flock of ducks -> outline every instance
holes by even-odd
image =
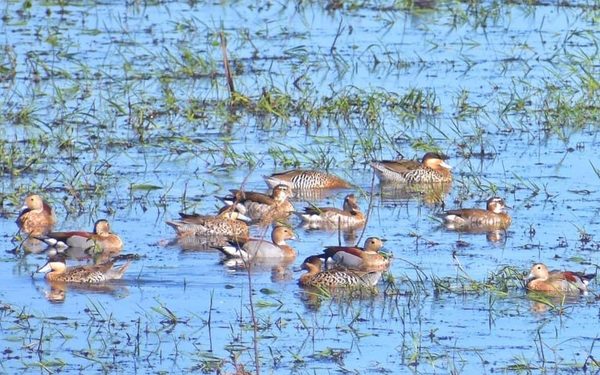
[[[230,190],[231,194],[221,199],[225,205],[216,215],[180,214],[180,218],[165,222],[175,229],[178,238],[194,237],[207,239],[228,258],[236,259],[246,264],[257,261],[283,262],[289,264],[295,260],[297,253],[286,241],[296,239],[293,230],[287,225],[281,225],[294,213],[310,228],[346,230],[364,227],[367,218],[362,212],[354,194],[347,194],[341,208],[309,206],[298,212],[290,201],[293,192],[317,189],[349,189],[352,185],[337,176],[316,170],[293,170],[265,177],[266,184],[272,189],[270,194],[240,190]],[[90,249],[107,255],[109,260],[95,265],[67,267],[65,254],[57,250],[37,272],[46,273],[46,279],[51,282],[78,283],[98,283],[121,278],[129,265],[129,261],[117,268],[111,255],[118,254],[123,247],[123,241],[110,230],[109,222],[103,219],[96,222],[93,231],[52,232],[56,219],[52,209],[39,195],[31,195],[25,198],[25,205],[16,221],[20,231],[60,250],[68,247]],[[306,257],[301,268],[306,271],[297,281],[301,286],[326,288],[361,287],[374,287],[390,264],[390,257],[382,251],[383,241],[377,237],[368,237],[362,248],[354,246],[326,246],[322,253]],[[388,160],[372,162],[371,166],[382,184],[397,184],[411,186],[452,183],[451,168],[438,153],[426,153],[420,162],[412,160]],[[504,231],[511,225],[511,218],[506,211],[507,206],[501,198],[493,197],[488,200],[486,209],[475,208],[448,210],[441,215],[447,229],[460,231]],[[526,289],[552,293],[585,292],[590,281],[594,276],[575,272],[549,271],[545,264],[534,264],[525,280]],[[250,226],[254,224],[262,226],[273,225],[271,241],[250,236]]]

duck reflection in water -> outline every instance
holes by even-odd
[[[62,282],[53,282],[49,281],[48,284],[50,288],[49,290],[44,290],[45,298],[52,303],[61,303],[65,302],[68,293],[95,293],[108,294],[113,296],[116,298],[122,298],[130,293],[128,289],[125,285],[110,283],[112,284],[77,284]]]

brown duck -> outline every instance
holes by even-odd
[[[313,189],[325,189],[350,188],[351,186],[348,182],[335,175],[320,171],[314,170],[307,170],[297,169],[284,172],[275,173],[270,176],[264,176],[265,181],[271,189],[280,184],[288,185],[292,190]]]
[[[374,287],[378,282],[381,277],[381,272],[366,272],[355,270],[340,268],[322,270],[322,259],[318,256],[310,256],[302,263],[302,269],[308,271],[299,278],[299,285],[306,287],[328,287],[332,288],[339,287]]]
[[[54,213],[51,207],[37,194],[26,196],[24,204],[16,222],[21,231],[32,236],[41,236],[51,231],[56,221]]]
[[[59,248],[63,248],[70,247],[88,249],[96,249],[100,252],[108,252],[115,253],[121,251],[123,247],[123,243],[119,236],[111,232],[109,221],[102,219],[95,222],[93,232],[81,231],[57,232],[51,232],[40,238],[49,245]]]
[[[49,281],[54,282],[77,283],[102,283],[110,280],[121,279],[124,273],[130,265],[129,261],[117,268],[113,268],[115,260],[96,265],[92,265],[80,266],[68,268],[63,257],[55,257],[47,262],[44,266],[40,267],[36,272],[46,273],[45,278]]]
[[[450,171],[452,167],[445,162],[445,157],[437,153],[425,153],[421,162],[410,160],[387,160],[371,162],[371,165],[381,182],[389,182],[413,184],[426,183],[448,183],[452,181],[452,175]]]
[[[462,230],[479,229],[492,230],[507,229],[511,224],[512,219],[506,211],[507,206],[502,198],[496,197],[488,198],[486,210],[478,208],[450,210],[444,213],[444,220],[448,229]]]
[[[288,199],[291,195],[291,189],[286,185],[281,184],[274,187],[271,195],[255,192],[248,192],[241,190],[230,190],[232,195],[221,199],[229,206],[235,206],[235,210],[240,212],[248,216],[254,220],[267,224],[275,220],[282,219],[286,219],[295,209]]]
[[[305,207],[303,213],[296,213],[303,221],[312,227],[341,228],[355,228],[363,226],[365,224],[366,218],[360,209],[354,194],[350,194],[345,197],[342,209],[331,207]]]

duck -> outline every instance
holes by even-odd
[[[597,275],[593,274],[585,274],[580,272],[564,271],[549,271],[546,265],[542,263],[538,263],[533,265],[528,276],[525,279],[526,288],[533,291],[563,293],[586,293],[588,285],[592,279]]]
[[[298,282],[300,286],[307,287],[323,287],[327,288],[344,287],[373,287],[378,283],[382,273],[378,271],[364,272],[342,268],[338,268],[322,270],[323,262],[320,256],[310,256],[303,261],[302,269],[308,271],[300,277]]]
[[[275,226],[272,231],[271,238],[272,242],[262,239],[250,239],[246,241],[240,246],[235,245],[216,247],[228,258],[237,258],[246,261],[257,259],[272,259],[286,261],[295,259],[297,254],[295,250],[285,242],[285,241],[296,239],[295,234],[292,229],[286,226]]]
[[[88,249],[95,249],[99,252],[112,253],[116,253],[122,250],[123,246],[123,242],[119,236],[111,232],[110,225],[106,219],[100,219],[95,222],[93,232],[81,231],[55,232],[48,233],[44,236],[39,238],[51,246],[61,249],[69,247]]]
[[[330,259],[335,265],[353,269],[373,271],[376,270],[386,270],[390,264],[390,257],[382,255],[380,251],[383,246],[383,240],[377,237],[370,237],[365,240],[364,247],[330,246],[325,247],[320,257],[326,259]]]
[[[268,186],[272,188],[280,184],[288,185],[292,190],[313,189],[338,189],[351,188],[351,185],[346,181],[335,175],[316,170],[295,169],[287,171],[273,174],[269,176],[263,176]]]
[[[115,260],[108,261],[97,265],[90,265],[71,267],[67,267],[64,257],[55,256],[48,261],[45,265],[37,269],[37,273],[46,273],[45,278],[51,282],[78,283],[85,283],[89,284],[100,283],[111,280],[121,279],[131,262],[130,260],[117,268],[113,268]]]
[[[487,207],[485,210],[476,208],[451,210],[444,212],[443,217],[445,224],[448,229],[466,229],[464,230],[475,229],[496,230],[507,229],[511,224],[512,219],[506,211],[507,206],[502,198],[496,197],[492,197],[487,200]]]
[[[180,220],[166,221],[166,224],[174,228],[178,237],[199,236],[209,237],[210,236],[220,236],[234,238],[249,238],[249,228],[247,223],[252,220],[238,211],[227,209],[214,216],[210,215],[188,214],[180,213]]]
[[[302,220],[304,222],[312,226],[317,227],[321,226],[337,228],[354,228],[364,226],[366,219],[365,215],[361,211],[354,194],[349,194],[344,198],[343,209],[341,209],[330,207],[306,207],[302,213],[296,213]]]
[[[49,204],[45,202],[41,196],[36,194],[33,194],[26,197],[21,211],[16,221],[17,225],[21,231],[31,236],[37,236],[44,235],[51,231],[56,222],[56,219],[53,210]]]
[[[291,190],[288,185],[280,184],[273,188],[271,195],[255,192],[249,192],[233,189],[229,191],[233,194],[224,198],[219,198],[228,206],[235,206],[235,209],[243,214],[248,216],[253,220],[263,223],[269,223],[275,220],[286,219],[294,211],[294,207],[288,199],[292,194]]]
[[[428,152],[423,157],[421,162],[413,160],[390,160],[374,161],[370,163],[381,182],[388,182],[412,184],[427,183],[448,183],[452,182],[451,166],[444,161],[446,157],[438,153]]]

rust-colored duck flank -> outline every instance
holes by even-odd
[[[492,230],[495,229],[506,229],[510,226],[512,219],[506,211],[506,205],[503,199],[498,197],[493,197],[487,200],[487,209],[465,209],[449,210],[444,213],[444,220],[449,229],[459,229],[463,228],[467,229],[480,227]]]
[[[314,170],[306,170],[298,169],[279,173],[275,173],[270,176],[264,176],[265,181],[271,189],[280,184],[288,185],[292,190],[313,189],[324,189],[347,188],[352,187],[349,183],[337,176],[325,172]]]
[[[235,206],[235,209],[243,214],[248,216],[254,220],[268,223],[274,220],[287,218],[294,211],[294,207],[288,200],[291,195],[291,189],[286,185],[281,184],[274,187],[271,195],[255,192],[248,192],[240,190],[229,190],[233,195],[221,199],[229,206]]]
[[[322,259],[318,256],[310,256],[302,263],[302,269],[308,271],[299,278],[299,285],[309,287],[372,287],[376,285],[381,277],[381,272],[367,272],[342,268],[336,268],[322,271]]]
[[[584,274],[579,272],[565,271],[549,271],[546,265],[539,263],[533,265],[528,276],[525,279],[526,288],[530,290],[537,291],[555,293],[586,293],[589,282],[597,275],[593,274]]]
[[[66,265],[64,258],[56,258],[48,261],[45,265],[39,268],[36,272],[46,273],[45,278],[49,281],[54,282],[77,283],[100,283],[121,278],[129,266],[131,261],[129,261],[117,268],[113,268],[115,261],[109,261],[101,264],[95,265],[78,266],[69,268]]]
[[[49,245],[59,248],[73,247],[86,249],[95,248],[102,252],[109,252],[113,253],[121,251],[123,247],[123,242],[119,236],[111,232],[110,225],[106,219],[101,219],[96,221],[93,232],[80,231],[58,232],[53,232],[47,233],[45,237],[39,237]]]
[[[303,213],[296,213],[304,222],[318,226],[322,225],[328,227],[339,227],[344,228],[351,227],[353,228],[364,225],[366,220],[365,216],[361,211],[354,194],[350,194],[345,197],[342,209],[330,207],[305,207]]]
[[[193,236],[207,237],[212,236],[220,236],[234,238],[249,238],[249,232],[248,223],[252,219],[238,212],[228,208],[216,216],[179,213],[181,219],[169,221],[165,223],[174,228],[178,236],[182,237]]]
[[[17,225],[21,231],[32,236],[41,236],[51,231],[56,221],[54,213],[52,209],[39,195],[34,194],[26,197],[25,200],[24,205],[16,221]]]
[[[444,161],[445,157],[437,153],[429,153],[424,154],[421,162],[410,160],[387,160],[370,162],[375,172],[382,182],[389,182],[415,184],[422,183],[448,183],[452,181],[451,166]]]
[[[319,256],[326,259],[330,259],[334,264],[353,269],[357,269],[367,271],[381,271],[387,269],[390,263],[390,258],[379,253],[383,246],[383,240],[377,237],[370,237],[365,240],[364,247],[334,246],[327,246]]]

